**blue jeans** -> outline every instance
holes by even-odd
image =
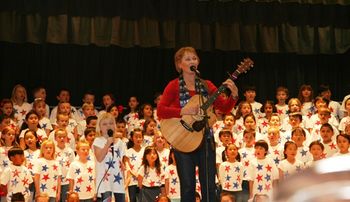
[[[61,189],[60,200],[62,202],[66,202],[67,194],[69,190],[69,184],[65,185],[61,185]]]
[[[129,186],[128,189],[130,202],[135,202],[139,201],[139,196],[140,190],[138,186],[136,185],[131,185],[133,186]]]
[[[125,194],[123,193],[113,193],[114,197],[116,202],[125,202]],[[100,197],[98,201],[102,201],[101,202],[109,197],[113,196],[112,195],[112,192],[104,192],[106,193],[101,193],[101,199]]]
[[[215,177],[216,171],[215,156],[215,146],[211,143],[213,143],[213,138],[211,134],[209,139],[205,137],[203,141],[201,146],[196,150],[192,152],[188,153],[184,153],[176,150],[174,151],[176,161],[178,174],[180,179],[181,198],[181,202],[195,201],[196,184],[195,175],[195,167],[198,166],[199,168],[199,178],[201,186],[202,202],[211,202],[216,201],[215,191],[216,191]],[[207,148],[208,155],[207,160],[205,153]],[[206,162],[208,162],[208,166],[206,166]]]

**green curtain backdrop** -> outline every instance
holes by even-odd
[[[0,41],[22,43],[26,42],[38,44],[45,43],[106,46],[115,45],[127,48],[138,46],[145,47],[175,48],[185,45],[190,45],[202,50],[216,50],[254,52],[277,53],[281,52],[303,54],[333,54],[344,53],[350,46],[350,1],[332,0],[286,0],[282,1],[266,0],[247,1],[219,0],[108,0],[101,1],[95,0],[3,0],[0,4]]]

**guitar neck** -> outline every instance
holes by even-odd
[[[201,107],[202,110],[207,110],[213,103],[221,93],[225,91],[226,87],[223,85],[221,85],[214,94],[210,96],[207,100]]]

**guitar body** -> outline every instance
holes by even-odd
[[[160,125],[161,125],[162,133],[166,140],[176,149],[182,152],[191,152],[198,148],[201,144],[204,136],[204,129],[197,131],[194,130],[192,131],[184,127],[181,121],[184,121],[187,125],[191,127],[194,122],[199,121],[203,119],[202,113],[196,115],[183,115],[182,118],[177,118],[165,119],[161,120]],[[200,100],[200,95],[194,95],[184,107],[185,108],[190,107],[199,106]],[[208,115],[208,123],[211,127],[216,121],[216,117],[211,106],[206,111]],[[203,100],[205,103],[206,99]]]

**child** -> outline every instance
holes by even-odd
[[[34,179],[34,172],[33,168],[37,159],[39,158],[40,152],[40,146],[37,140],[37,135],[35,131],[29,130],[25,132],[24,137],[25,144],[26,146],[24,151],[25,161],[25,166],[27,167],[31,174],[33,179]],[[30,200],[33,200],[34,198],[34,193],[35,189],[34,182],[33,182],[29,185],[30,195]]]
[[[297,172],[301,172],[304,167],[304,163],[296,159],[297,149],[297,144],[292,141],[287,141],[284,146],[284,160],[282,160],[278,166],[279,172],[279,179],[282,180],[288,177],[288,176]]]
[[[89,91],[88,91],[84,93],[82,100],[83,104],[82,103],[82,107],[85,103],[90,104],[94,106],[95,100],[95,96],[93,92]],[[80,120],[84,120],[89,116],[85,116],[84,112],[83,107],[79,109],[78,108],[78,113],[80,117]],[[98,112],[94,107],[93,112],[94,110],[93,115],[97,115],[98,113]]]
[[[158,154],[155,148],[151,146],[147,146],[145,149],[142,162],[142,166],[140,168],[138,172],[138,185],[140,189],[140,200],[143,201],[154,201],[159,194],[161,193],[161,187],[163,183],[164,185],[164,175],[161,166]]]
[[[67,114],[63,114],[59,113],[57,116],[57,122],[56,129],[50,133],[49,139],[54,141],[56,144],[55,131],[61,129],[65,131],[66,131],[67,135],[66,140],[69,147],[74,151],[75,151],[75,145],[76,139],[75,137],[69,129],[68,125],[69,123],[69,117]]]
[[[233,135],[232,133],[234,128],[233,128],[235,124],[235,118],[233,114],[231,113],[227,113],[229,114],[225,114],[223,120],[223,126],[217,129],[215,133],[214,134],[214,139],[216,143],[216,146],[219,147],[223,145],[223,143],[220,139],[220,132],[223,130],[227,130],[231,131],[232,136]],[[231,139],[233,139],[235,143],[238,138],[237,135],[235,135],[236,137],[231,136]]]
[[[18,146],[18,145],[15,140],[15,131],[12,127],[8,126],[2,130],[1,143],[2,146],[0,148],[0,173],[6,169],[10,164],[10,159],[9,159],[7,154],[10,149],[14,146]]]
[[[235,119],[236,120],[234,128],[234,133],[239,134],[245,130],[244,125],[243,117],[251,113],[252,113],[252,106],[246,101],[241,101],[238,106],[237,109],[237,111]]]
[[[324,125],[323,123],[320,129],[320,135],[322,139],[322,143],[324,146],[324,148],[323,157],[326,158],[333,156],[334,154],[338,152],[338,150],[336,146],[336,141],[334,137],[334,133],[333,128],[329,123],[325,123]]]
[[[166,167],[168,164],[168,160],[170,149],[169,151],[168,145],[164,137],[161,133],[160,131],[156,131],[154,137],[154,146],[156,149],[157,150],[163,172],[164,172]]]
[[[256,87],[254,86],[246,86],[243,92],[244,98],[245,96],[245,101],[246,101],[251,105],[254,116],[259,118],[260,117],[260,113],[259,112],[262,105],[261,103],[255,101],[256,93]]]
[[[314,141],[310,144],[309,149],[310,153],[312,154],[313,160],[306,163],[305,169],[306,168],[312,167],[315,162],[324,158],[324,145],[319,141]]]
[[[68,192],[69,188],[69,182],[67,178],[66,178],[70,164],[72,163],[75,157],[74,151],[67,145],[66,147],[66,145],[68,141],[67,137],[67,133],[65,129],[56,129],[54,132],[56,149],[55,147],[55,154],[59,163],[61,167],[62,178],[61,179],[61,195],[60,197],[62,201],[66,201],[66,193]]]
[[[349,146],[350,148],[350,136],[345,134],[339,134],[336,139],[338,148],[339,151],[332,156],[350,155]]]
[[[57,111],[55,114],[57,115],[54,120],[54,122],[52,122],[54,129],[56,129],[58,123],[56,122],[58,121],[57,118],[59,114],[63,114],[68,116],[68,122],[66,127],[67,131],[73,134],[75,138],[76,141],[77,139],[78,141],[79,137],[77,126],[78,126],[76,119],[72,118],[73,117],[71,111],[71,106],[69,102],[60,102],[57,107]]]
[[[84,138],[86,139],[80,139],[82,140],[86,140],[89,144],[90,147],[88,160],[96,161],[95,156],[93,150],[93,144],[96,134],[96,128],[90,127],[89,127],[85,129],[84,134]]]
[[[255,133],[251,132],[249,132],[245,130],[243,133],[243,143],[244,141],[243,147],[239,149],[239,152],[241,156],[241,161],[243,166],[242,191],[242,195],[243,201],[247,201],[249,197],[249,181],[250,179],[248,175],[248,172],[252,162],[255,158],[254,155]]]
[[[332,93],[330,87],[327,85],[321,84],[319,87],[319,96],[323,97],[329,101],[329,105],[328,105],[330,110],[331,110],[332,115],[338,120],[342,117],[342,113],[340,109],[341,107],[342,106],[338,102],[331,100]]]
[[[123,175],[124,167],[123,159],[125,152],[125,145],[120,139],[115,137],[115,131],[116,125],[114,117],[108,113],[104,113],[98,118],[98,122],[96,132],[97,132],[96,137],[93,144],[93,148],[96,159],[96,174],[97,194],[101,197],[101,201],[112,197],[112,193],[116,201],[125,201],[124,178],[124,173]]]
[[[22,124],[26,115],[32,108],[32,107],[27,101],[27,93],[25,87],[20,84],[16,84],[18,85],[15,85],[12,91],[11,100],[13,102],[14,116],[15,119],[18,126],[21,127]]]
[[[129,112],[128,114],[124,116],[124,120],[126,121],[128,126],[131,124],[129,123],[135,122],[133,121],[138,120],[139,117],[137,111],[138,113],[138,108],[139,102],[137,97],[135,96],[131,96],[129,99],[128,105],[129,107]]]
[[[305,164],[309,161],[313,159],[312,158],[311,154],[310,154],[307,146],[304,146],[304,142],[306,138],[306,132],[303,128],[299,127],[297,127],[293,129],[291,135],[291,140],[295,142],[297,146],[297,152],[296,159],[299,160]]]
[[[329,108],[325,107],[321,107],[319,108],[318,108],[316,116],[312,116],[310,120],[309,118],[309,123],[307,127],[309,129],[311,136],[311,141],[319,140],[321,139],[320,132],[320,127],[324,124],[328,123],[331,125],[333,133],[336,135],[340,134],[339,133],[336,127],[338,126],[332,124],[330,120],[331,116],[331,112],[330,112]],[[338,124],[334,117],[335,124]]]
[[[91,103],[84,103],[81,109],[82,109],[82,113],[81,120],[76,124],[78,124],[77,127],[78,134],[83,134],[83,133],[85,129],[87,124],[86,119],[91,116],[95,116],[95,108],[93,104]]]
[[[69,181],[69,192],[76,192],[78,195],[80,200],[96,200],[96,176],[95,161],[88,161],[90,147],[89,143],[85,140],[86,141],[82,140],[77,143],[77,154],[79,158],[73,161],[70,166],[67,174],[67,178]]]
[[[247,115],[243,117],[243,119],[245,130],[252,132],[256,133],[255,134],[255,139],[257,140],[264,139],[262,140],[267,140],[267,138],[264,134],[264,136],[258,132],[257,132],[258,130],[256,126],[256,121],[255,117],[252,113]],[[239,137],[241,137],[244,135],[239,135]]]
[[[301,113],[302,112],[292,112],[294,113],[290,113],[288,119],[288,127],[284,133],[283,132],[282,142],[285,142],[291,140],[291,134],[293,130],[294,129],[299,127],[303,129],[305,133],[306,137],[306,143],[304,144],[308,145],[311,141],[311,136],[308,130],[303,127],[304,124],[302,123],[303,121],[303,117]]]
[[[102,100],[102,107],[101,112],[100,110],[97,116],[98,116],[98,117],[102,115],[102,114],[107,112],[107,108],[111,105],[115,103],[115,99],[113,95],[114,94],[108,93],[107,93],[103,95]]]
[[[281,120],[282,120],[287,116],[288,108],[288,104],[287,106],[286,102],[289,96],[289,92],[287,88],[283,86],[281,86],[276,89],[276,94],[277,104],[275,106],[277,110],[277,112]]]
[[[44,115],[47,119],[49,117],[50,113],[50,109],[48,105],[46,103],[46,99],[47,93],[46,95],[46,90],[43,86],[40,86],[36,87],[33,91],[34,102],[31,104],[33,105],[36,100],[42,100],[45,104],[45,108],[44,106],[45,111]]]
[[[240,154],[238,153],[238,149],[235,144],[228,144],[226,147],[225,151],[225,155],[223,159],[224,162],[220,164],[218,171],[218,176],[222,189],[222,193],[228,193],[232,195],[236,198],[237,201],[243,201],[241,192],[242,190],[243,171],[243,166],[240,161]]]
[[[260,117],[257,122],[258,130],[261,134],[266,134],[268,128],[268,124],[270,117],[271,119],[272,114],[277,112],[276,108],[272,100],[266,100],[264,104],[262,106],[260,110]]]
[[[232,132],[230,130],[224,129],[219,132],[219,136],[221,144],[220,146],[216,148],[216,165],[218,169],[220,165],[223,161],[222,160],[223,153],[228,145],[231,143],[236,144],[232,141],[233,137]],[[239,144],[237,147],[240,146]]]
[[[112,114],[116,121],[117,120],[119,119],[119,110],[117,105],[116,104],[112,104],[107,107],[107,112]]]
[[[49,197],[50,202],[53,201],[60,201],[61,187],[61,168],[58,161],[56,160],[55,153],[55,146],[53,141],[49,140],[45,140],[42,144],[39,158],[36,162],[34,168],[34,172],[35,176],[34,179],[35,187],[35,191],[36,195],[40,195],[42,193],[47,193]]]
[[[47,117],[46,112],[46,105],[45,101],[39,98],[33,102],[33,109],[38,115],[40,128],[44,129],[46,133],[47,136],[49,136],[50,131],[54,129],[53,128],[50,121]]]
[[[29,186],[33,181],[33,179],[28,169],[23,165],[22,165],[25,159],[24,157],[24,153],[22,149],[18,147],[12,147],[8,152],[8,157],[12,163],[12,164],[3,171],[1,175],[0,182],[0,183],[2,187],[6,187],[7,191],[7,201],[11,201],[12,196],[16,193],[21,193],[24,195],[25,201],[29,201],[29,197],[30,195],[29,190]]]
[[[124,119],[116,119],[116,131],[117,133],[121,133],[121,138],[124,143],[125,143],[126,145],[129,140],[127,137],[127,132],[126,123]]]
[[[36,132],[39,144],[41,144],[45,139],[46,141],[47,137],[45,130],[41,129],[39,123],[39,116],[35,111],[31,110],[30,113],[29,111],[25,117],[25,124],[24,122],[21,128],[22,129],[20,134],[19,136],[20,146],[23,150],[25,148],[24,135],[24,133],[28,130],[32,130]]]
[[[280,132],[278,128],[274,127],[270,127],[268,130],[269,149],[268,156],[270,158],[275,162],[276,166],[278,166],[280,161],[283,159],[283,147],[280,143]]]
[[[267,194],[271,198],[273,193],[272,193],[275,186],[279,177],[278,170],[275,164],[272,159],[266,157],[268,150],[268,144],[264,140],[260,140],[255,143],[254,149],[255,147],[255,152],[256,160],[251,163],[249,175],[250,179],[249,184],[250,196],[251,200],[256,194]]]
[[[137,185],[138,184],[137,177],[138,176],[137,172],[141,166],[142,162],[142,158],[144,153],[144,147],[142,147],[143,139],[143,134],[141,130],[139,129],[133,129],[135,130],[130,133],[130,139],[128,143],[127,142],[128,148],[127,152],[126,150],[127,164],[127,176],[126,185],[128,188],[130,200],[130,202],[136,202],[139,194],[139,189]]]
[[[314,114],[315,110],[313,103],[313,90],[311,86],[311,85],[304,84],[299,88],[298,98],[300,101],[302,106],[301,107],[301,111],[302,115],[306,116],[309,118]]]
[[[70,93],[68,89],[66,89],[62,88],[59,92],[57,96],[56,97],[58,101],[58,103],[66,103],[70,103]],[[68,107],[69,114],[72,114],[72,119],[76,120],[74,121],[79,121],[80,119],[78,111],[72,106],[69,104],[69,109]],[[57,113],[59,112],[58,108],[60,107],[58,106],[57,106],[53,108],[50,115],[50,120],[52,124],[55,124],[56,122]]]
[[[19,128],[14,116],[14,110],[12,101],[9,99],[5,99],[7,98],[3,99],[2,99],[0,107],[1,107],[1,115],[5,115],[5,116],[10,118],[10,125],[18,130]]]
[[[176,164],[176,160],[174,154],[174,149],[170,149],[169,156],[169,165],[166,167],[165,172],[165,191],[166,195],[170,198],[171,202],[180,202],[181,198],[180,191],[180,186],[179,177],[177,171]]]
[[[343,117],[345,118],[342,118],[339,125],[339,129],[341,132],[345,132],[345,126],[350,124],[350,97],[348,98],[344,101],[344,109],[346,110],[347,114],[348,115]]]
[[[157,128],[157,124],[155,120],[153,119],[150,119],[146,120],[143,126],[142,132],[143,130],[144,138],[143,147],[150,146],[152,146],[154,144],[153,139],[155,138],[153,138],[155,134]]]

